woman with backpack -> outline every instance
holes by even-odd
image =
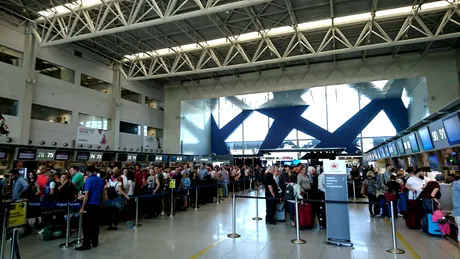
[[[368,171],[366,176],[367,176],[362,185],[362,195],[367,196],[370,203],[369,205],[369,209],[370,217],[379,216],[380,216],[380,206],[379,201],[377,197],[377,192],[378,184],[376,180],[375,179],[375,175],[373,171]]]
[[[123,189],[123,180],[119,172],[115,172],[113,175],[113,181],[109,179],[109,183],[107,188],[108,206],[110,209],[110,224],[107,230],[118,230],[119,216],[120,212],[123,208],[123,202],[120,198],[121,196],[125,197],[129,202],[130,198],[127,194]]]

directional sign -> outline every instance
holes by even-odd
[[[38,149],[36,154],[36,160],[39,161],[54,161],[55,159],[55,150],[43,149]]]
[[[9,207],[8,228],[13,228],[19,226],[25,225],[27,223],[26,214],[27,210],[26,201],[22,201],[20,202],[14,202],[9,205]]]
[[[101,152],[90,152],[88,161],[93,162],[103,161],[102,160],[103,153]]]

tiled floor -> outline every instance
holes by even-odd
[[[326,230],[315,229],[301,231],[301,238],[308,242],[299,246],[293,244],[289,241],[295,238],[295,229],[290,227],[289,222],[266,226],[263,220],[258,222],[251,220],[255,215],[255,199],[238,200],[237,219],[237,233],[241,234],[241,238],[235,239],[227,238],[227,234],[231,232],[231,199],[227,199],[221,204],[208,204],[201,207],[198,211],[190,210],[171,218],[165,216],[158,219],[142,221],[142,228],[135,230],[128,230],[120,229],[115,232],[101,231],[100,246],[89,251],[77,252],[72,249],[62,250],[58,246],[63,240],[50,241],[46,242],[40,240],[37,234],[20,239],[20,249],[22,258],[75,259],[85,258],[116,259],[150,259],[163,258],[174,259],[197,258],[266,259],[270,258],[279,259],[303,258],[316,259],[325,258],[342,259],[353,258],[357,259],[416,258],[428,259],[437,258],[441,259],[460,258],[460,253],[455,244],[442,238],[429,237],[417,231],[410,230],[406,228],[402,219],[397,219],[397,230],[415,251],[411,253],[407,247],[398,239],[398,246],[407,252],[403,255],[391,255],[384,251],[392,245],[390,223],[382,219],[370,219],[367,214],[367,207],[363,205],[350,205],[350,219],[351,237],[354,248],[338,247],[325,244]],[[260,216],[263,217],[265,212],[263,199],[259,203]]]

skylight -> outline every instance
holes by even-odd
[[[205,47],[229,46],[233,43],[241,43],[258,40],[262,39],[263,36],[281,36],[295,33],[296,29],[301,32],[327,28],[333,25],[343,25],[367,22],[372,19],[372,15],[370,12],[364,13],[315,21],[297,24],[296,28],[294,25],[278,27],[267,30],[246,33],[238,36],[230,36],[226,38],[222,38],[174,47],[155,50],[148,52],[126,55],[122,61],[127,62],[138,59],[145,59],[151,57],[173,55],[177,52],[189,52],[198,51]],[[413,10],[412,6],[403,7],[378,11],[375,12],[375,20],[399,17],[411,14]],[[426,3],[422,5],[418,13],[424,13],[436,11],[441,11],[451,7],[454,4],[460,3],[460,0],[451,0],[447,1],[441,1]],[[82,5],[87,5],[87,2],[100,2],[100,0],[78,0],[85,3]]]
[[[64,15],[70,13],[78,8],[82,9],[93,8],[93,7],[101,5],[103,2],[102,0],[77,0],[70,3],[60,5],[44,10],[38,12],[42,17],[38,18],[37,21],[42,21],[49,17],[57,15],[58,16]],[[105,0],[104,2],[109,2],[112,0]]]

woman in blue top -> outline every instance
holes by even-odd
[[[189,178],[188,177],[188,172],[184,172],[182,180],[181,179],[180,189],[184,190],[188,190],[190,187],[191,183]],[[188,191],[186,192],[184,192],[183,201],[184,201],[183,210],[185,211],[188,205]]]

